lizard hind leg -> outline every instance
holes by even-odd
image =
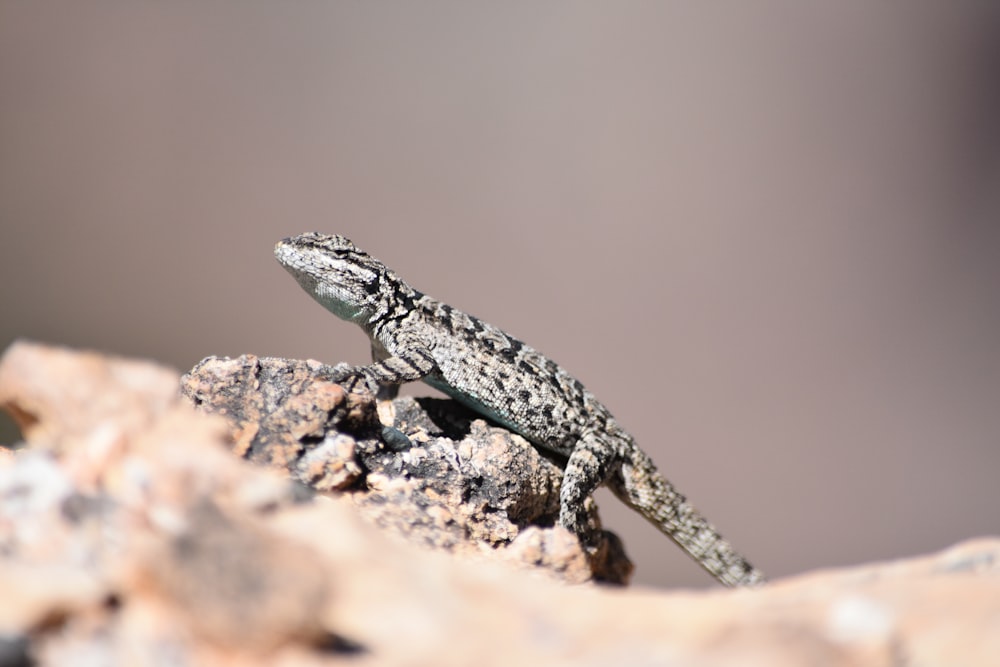
[[[599,437],[589,434],[583,436],[573,449],[564,471],[560,493],[560,507],[559,524],[579,537],[582,544],[592,546],[600,531],[600,527],[595,520],[596,515],[588,510],[587,501],[598,487],[606,481],[616,457],[615,453]]]

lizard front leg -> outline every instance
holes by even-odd
[[[330,380],[344,386],[349,391],[354,391],[359,383],[381,400],[391,400],[398,392],[399,384],[420,380],[437,367],[429,352],[424,348],[406,349],[405,356],[380,355],[378,349],[373,345],[372,349],[374,360],[372,364],[365,366],[354,366],[345,363],[325,367],[320,373]],[[381,434],[383,440],[389,448],[395,451],[403,451],[412,447],[412,441],[402,432],[391,425],[383,422]]]
[[[360,383],[374,394],[378,394],[381,387],[389,387],[420,380],[436,369],[437,365],[429,351],[423,347],[405,348],[405,354],[387,356],[366,366],[355,366],[344,363],[325,367],[322,372],[331,382],[346,383],[351,391]]]
[[[377,398],[379,402],[390,401],[390,402],[398,396],[400,384],[383,384],[378,387]],[[375,338],[371,338],[371,357],[373,363],[377,363],[389,358],[392,356]]]

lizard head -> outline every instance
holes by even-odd
[[[389,271],[383,264],[355,246],[350,240],[341,236],[311,232],[281,240],[275,245],[274,253],[277,260],[315,300],[342,319],[362,323],[378,309],[383,278]]]

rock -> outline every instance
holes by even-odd
[[[130,560],[129,587],[161,610],[181,611],[183,615],[174,622],[188,626],[193,634],[209,644],[235,650],[272,651],[292,640],[321,645],[326,636],[323,619],[331,585],[323,567],[295,567],[291,564],[319,562],[319,555],[307,546],[290,539],[276,539],[272,533],[239,515],[225,512],[207,498],[192,509],[182,530],[168,539],[153,541]]]
[[[578,583],[592,579],[612,583],[625,584],[633,569],[616,537],[607,532],[593,553],[586,553],[572,535],[535,539],[531,550],[521,546],[505,552],[524,528],[542,527],[545,533],[566,532],[553,527],[558,516],[562,468],[518,435],[493,426],[450,400],[399,398],[387,406],[395,431],[406,437],[411,446],[401,449],[385,441],[374,395],[366,393],[347,393],[340,386],[318,379],[319,363],[244,355],[237,359],[206,358],[181,379],[181,393],[198,409],[225,417],[230,423],[237,451],[251,460],[279,466],[296,479],[321,492],[339,491],[375,524],[418,544],[468,556],[493,557],[547,571],[565,580]],[[589,506],[592,526],[600,526],[595,504]]]
[[[0,406],[11,415],[27,441],[36,446],[73,445],[72,436],[91,437],[103,429],[102,438],[113,439],[118,432],[139,430],[178,401],[175,393],[177,372],[153,363],[110,358],[95,352],[79,352],[17,340],[5,353],[0,370]],[[101,391],[109,385],[118,387],[116,392]],[[71,378],[73,384],[64,383]]]
[[[445,474],[436,451],[455,469],[485,464],[495,434],[489,425],[443,423],[444,405],[397,404],[397,423],[425,451],[405,461],[378,444],[362,455],[386,462],[380,473],[363,467],[357,483],[338,493],[304,495],[251,436],[238,441],[242,451],[261,455],[271,466],[252,465],[231,454],[231,424],[196,412],[176,397],[177,384],[155,382],[137,389],[133,378],[161,375],[158,366],[19,343],[0,358],[0,397],[29,424],[30,446],[0,455],[0,665],[265,665],[275,667],[352,663],[367,665],[656,664],[801,666],[994,665],[1000,652],[1000,538],[972,540],[931,556],[802,575],[752,590],[656,591],[565,584],[482,557],[472,560],[410,544],[361,516],[375,497],[354,489],[362,484],[387,487],[409,483],[431,500]],[[521,527],[505,551],[522,560],[561,564],[580,557],[570,536],[540,527]],[[327,415],[310,418],[353,428],[355,460],[380,440],[365,430],[367,406],[348,407],[345,396],[329,402]],[[514,516],[533,516],[535,504],[483,483],[477,503],[507,503]],[[286,470],[295,470],[312,444],[305,434],[280,458]],[[468,432],[451,451],[440,440],[454,427]],[[427,473],[423,479],[393,476],[396,464]],[[432,522],[448,523],[444,504],[430,504]],[[330,456],[351,459],[350,448],[330,441]],[[93,401],[79,385],[102,394]]]

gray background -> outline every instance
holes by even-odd
[[[1000,448],[1000,297],[1000,190],[998,186],[1000,31],[994,2],[867,3],[305,2],[285,3],[3,2],[0,17],[0,345],[19,336],[155,359],[185,370],[204,356],[249,353],[364,362],[365,336],[314,305],[270,256],[276,239],[308,230],[342,233],[389,264],[418,288],[499,325],[568,366],[605,402],[665,471],[741,549],[772,576],[926,552],[970,536],[998,532]],[[621,533],[647,585],[706,585],[709,579],[650,527],[602,492],[604,521]]]

